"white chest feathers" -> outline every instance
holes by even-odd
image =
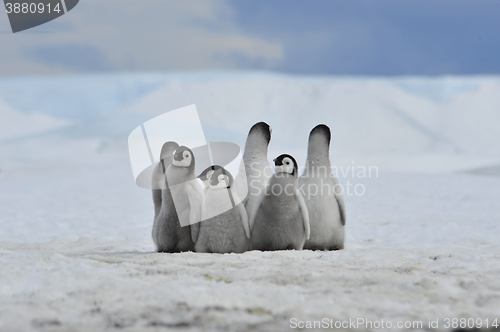
[[[223,213],[232,209],[239,202],[235,201],[236,195],[232,195],[231,189],[225,188],[218,188],[210,187],[207,191],[203,201],[202,210],[202,220],[206,220],[219,215]]]

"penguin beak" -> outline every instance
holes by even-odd
[[[180,153],[176,153],[174,156],[174,160],[178,161],[182,161],[183,159],[182,152],[178,152]]]

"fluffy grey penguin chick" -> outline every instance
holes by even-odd
[[[269,180],[273,173],[267,157],[268,147],[271,137],[272,130],[268,124],[264,122],[259,122],[252,126],[247,137],[242,162],[237,176],[235,182],[236,191],[239,197],[247,197],[242,201],[249,216],[255,201],[264,190]]]
[[[153,172],[153,188],[164,188],[162,189],[153,189],[153,200],[155,204],[155,215],[152,236],[158,252],[171,252],[193,251],[194,247],[190,227],[181,227],[178,215],[174,203],[167,175],[168,169],[172,167],[172,163],[175,158],[174,152],[179,148],[178,144],[174,142],[166,142],[162,148],[160,156],[161,160]],[[160,204],[157,203],[160,198]]]
[[[196,252],[221,253],[240,253],[250,250],[250,232],[246,210],[241,203],[236,205],[237,198],[233,190],[234,181],[232,175],[226,170],[219,166],[214,166],[214,170],[210,177],[210,186],[207,191],[203,201],[202,210],[202,221],[199,226],[198,238],[195,245]]]
[[[309,237],[310,231],[308,211],[303,198],[298,190],[298,168],[297,163],[292,156],[284,154],[275,159],[275,174],[271,177],[265,190],[255,202],[250,218],[252,249],[261,250],[282,250],[291,249],[302,250],[305,242]]]
[[[329,150],[331,137],[331,133],[328,126],[320,124],[311,131],[309,138],[307,159],[304,171],[299,180],[299,186],[308,208],[311,228],[311,236],[304,246],[304,249],[319,250],[338,250],[344,248],[344,228],[346,221],[346,216],[344,200],[342,194],[338,181],[331,172],[331,166],[329,156]]]

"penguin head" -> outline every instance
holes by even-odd
[[[194,168],[195,163],[195,159],[193,154],[191,150],[185,146],[180,146],[180,147],[176,149],[173,153],[173,158],[172,165],[179,167]]]
[[[271,137],[272,130],[270,126],[267,123],[263,122],[259,122],[255,124],[254,124],[250,130],[248,136],[250,136],[255,134],[260,135],[264,138],[267,144],[269,144]]]
[[[230,188],[234,180],[231,174],[226,170],[222,167],[219,168],[215,170],[214,170],[210,177],[210,185],[212,189],[221,189]]]
[[[171,158],[174,151],[179,148],[179,146],[176,142],[170,141],[163,143],[163,145],[160,154],[160,160],[162,160],[170,157]]]
[[[280,173],[284,173],[294,175],[292,176],[297,176],[298,170],[298,166],[296,160],[291,156],[287,154],[283,154],[273,160],[275,164],[275,172],[276,174]]]
[[[198,177],[200,180],[205,181],[210,180],[210,176],[212,175],[214,171],[219,169],[222,168],[221,166],[217,165],[212,165],[208,167],[205,170],[199,174]]]
[[[327,125],[323,124],[319,124],[311,130],[309,138],[309,144],[325,144],[329,147],[331,139],[331,131],[329,127]]]

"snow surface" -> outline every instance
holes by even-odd
[[[441,318],[440,329],[444,329],[444,318],[500,318],[500,218],[499,135],[500,77],[398,78],[339,78],[299,77],[257,73],[178,73],[79,77],[4,79],[0,81],[0,120],[0,320],[0,331],[95,331],[119,329],[125,331],[288,330],[291,317],[302,321],[327,319],[342,320],[361,318],[398,322]],[[317,123],[326,123],[333,129],[332,164],[339,166],[378,166],[378,176],[359,178],[349,173],[340,176],[341,183],[363,185],[365,194],[345,196],[348,218],[346,228],[346,250],[334,252],[307,251],[257,252],[224,255],[195,253],[155,254],[151,236],[153,209],[150,191],[135,186],[126,147],[127,135],[136,127],[154,116],[195,102],[209,141],[231,141],[242,145],[250,125],[264,119],[274,128],[269,156],[292,152],[303,165],[308,133]],[[57,91],[66,91],[66,98],[48,98]],[[39,120],[41,116],[52,119],[53,128]],[[37,110],[36,96],[45,96]]]

